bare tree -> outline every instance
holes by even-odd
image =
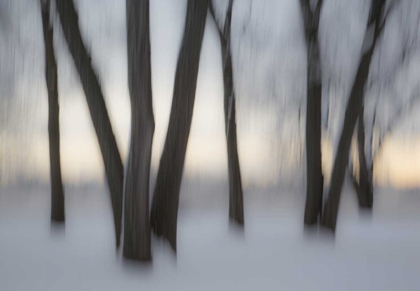
[[[178,60],[175,78],[173,97],[168,129],[163,152],[161,157],[152,204],[151,217],[151,225],[156,235],[168,240],[172,248],[176,251],[177,218],[179,199],[179,194],[186,151],[192,118],[197,82],[200,56],[208,6],[208,0],[188,0],[187,11],[184,33]]]
[[[349,168],[349,175],[358,197],[360,207],[371,209],[373,205],[373,195],[374,191],[373,178],[374,165],[377,157],[383,149],[383,142],[386,137],[391,134],[400,121],[409,114],[409,112],[420,99],[420,93],[418,87],[410,96],[408,102],[402,102],[402,104],[397,104],[395,110],[390,118],[386,127],[379,131],[379,136],[375,150],[373,147],[373,134],[371,134],[369,140],[365,142],[365,137],[366,133],[364,123],[367,121],[361,122],[363,115],[364,109],[362,109],[358,122],[357,142],[358,152],[359,171],[357,180],[354,171],[352,163]],[[375,127],[376,114],[376,107],[371,127]],[[368,152],[371,157],[371,162],[367,157],[366,152]]]
[[[392,25],[394,29],[384,35],[379,52],[376,56],[376,65],[372,67],[368,85],[365,91],[364,104],[359,117],[357,135],[358,160],[359,164],[358,179],[354,176],[354,171],[350,168],[350,175],[359,198],[359,205],[364,208],[372,208],[373,202],[373,173],[375,160],[382,147],[382,141],[407,114],[419,98],[419,80],[416,73],[418,62],[419,35],[418,30],[420,17],[419,12],[420,7],[416,1],[405,1],[398,6],[398,14],[394,13],[394,17]],[[376,148],[374,148],[374,128],[378,135],[375,141]],[[395,5],[396,1],[389,4]]]
[[[122,201],[123,181],[124,170],[121,158],[106,107],[103,94],[96,74],[93,68],[90,55],[85,46],[82,39],[78,22],[78,17],[74,5],[73,0],[56,0],[57,8],[61,24],[68,47],[78,72],[85,94],[93,123],[97,136],[103,159],[110,192],[114,218],[114,223],[117,247],[119,247],[121,231]]]
[[[321,139],[322,95],[322,78],[320,52],[318,37],[319,23],[323,0],[312,1],[308,0],[300,0],[304,24],[305,37],[307,50],[307,101],[306,124],[306,151],[307,173],[307,188],[305,209],[304,224],[311,225],[317,223],[318,219],[322,212],[323,181],[322,166]]]
[[[50,19],[50,0],[41,0],[41,7],[43,30],[45,50],[45,76],[48,94],[48,120],[49,142],[50,164],[51,194],[51,218],[53,221],[62,222],[65,220],[65,211],[64,192],[61,173],[60,150],[59,108],[58,89],[57,66],[54,49],[53,40],[53,28]]]
[[[236,105],[232,64],[232,60],[230,39],[232,14],[233,0],[229,0],[228,7],[225,18],[223,30],[218,27],[212,1],[210,1],[209,9],[217,27],[218,28],[221,46],[224,88],[224,106],[228,160],[229,182],[229,218],[240,225],[244,225],[244,207],[242,185],[237,146],[236,113]]]
[[[152,100],[151,61],[149,17],[149,0],[126,0],[127,28],[128,81],[131,100],[131,138],[129,158],[127,168],[125,185],[124,228],[124,246],[123,253],[126,258],[146,261],[151,259],[150,245],[151,241],[151,236],[149,218],[149,180],[153,137],[155,125],[153,113]]]
[[[389,5],[388,9],[386,9],[386,0],[372,0],[369,17],[362,50],[362,54],[350,94],[345,114],[344,122],[334,162],[330,188],[327,200],[324,209],[321,224],[330,229],[335,231],[337,217],[339,204],[345,173],[347,168],[348,158],[352,136],[357,119],[360,114],[363,105],[365,88],[369,73],[373,54],[377,43],[386,24],[387,19],[394,6],[393,4]],[[396,4],[397,0],[391,2]]]

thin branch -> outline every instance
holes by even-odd
[[[218,25],[216,18],[214,9],[213,5],[213,1],[209,1],[209,11],[213,19],[215,24],[218,31],[221,36],[222,38],[223,36],[223,35]]]
[[[396,4],[402,2],[399,0],[390,0],[390,3],[387,10],[384,15],[382,19],[382,23],[380,25],[380,30],[384,30],[383,29],[385,26],[387,20],[390,14],[393,10],[395,8]]]

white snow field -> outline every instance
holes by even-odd
[[[420,290],[420,196],[418,191],[402,191],[377,189],[373,214],[367,215],[359,212],[356,203],[355,194],[347,189],[343,194],[335,239],[316,230],[309,233],[304,231],[302,220],[304,200],[299,193],[263,191],[246,195],[245,231],[241,232],[227,223],[227,196],[217,194],[221,201],[198,205],[186,199],[181,200],[178,234],[178,252],[175,257],[167,245],[153,240],[153,262],[147,266],[125,262],[115,249],[112,216],[106,189],[66,189],[66,220],[65,229],[59,230],[49,225],[49,188],[0,189],[0,291],[20,290],[24,291],[107,290],[333,290]]]

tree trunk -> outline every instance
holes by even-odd
[[[154,121],[152,101],[151,62],[149,19],[149,0],[126,0],[127,28],[128,81],[131,100],[131,143],[125,183],[124,234],[124,245],[123,254],[126,258],[146,261],[151,259],[151,236],[149,218],[149,181],[152,145],[154,130],[155,126]]]
[[[320,16],[323,0],[318,0],[313,10],[308,0],[301,0],[301,8],[304,21],[307,52],[307,101],[306,124],[306,151],[307,173],[307,184],[304,223],[308,225],[316,224],[322,212],[323,194],[322,154],[321,149],[322,126],[321,122],[322,118],[322,76],[319,44],[318,39],[318,33]]]
[[[370,182],[370,178],[371,174],[367,165],[365,150],[365,132],[363,114],[364,116],[364,110],[363,105],[359,117],[358,126],[357,141],[358,145],[359,159],[359,191],[357,192],[358,196],[359,206],[362,208],[372,208],[373,202],[373,190]]]
[[[368,77],[373,54],[377,41],[385,26],[390,10],[394,6],[389,7],[384,15],[386,0],[372,0],[370,12],[362,48],[362,55],[354,82],[351,91],[345,114],[344,122],[335,159],[334,164],[328,198],[325,204],[324,211],[322,218],[321,224],[335,232],[339,204],[343,183],[348,161],[350,145],[356,122],[359,116],[362,116],[361,121],[361,126],[363,126],[363,114],[362,110],[363,106],[365,87]],[[372,199],[368,196],[367,205],[372,204]],[[364,138],[364,128],[363,131],[363,140]],[[372,176],[369,180],[372,181]]]
[[[156,235],[161,236],[169,241],[172,248],[176,251],[177,216],[178,212],[179,194],[186,151],[191,123],[196,90],[200,56],[208,6],[208,0],[188,0],[187,9],[187,13],[182,43],[179,56],[175,78],[173,98],[169,124],[163,153],[161,157],[153,200],[151,214],[151,224]]]
[[[322,155],[321,150],[321,111],[322,85],[315,86],[308,88],[307,97],[306,142],[307,168],[307,192],[305,208],[304,223],[308,225],[316,224],[322,213],[323,193]]]
[[[227,85],[229,77],[232,81],[232,76],[228,77],[224,76],[225,88],[224,100],[225,116],[225,123],[227,128],[226,133],[227,142],[228,160],[229,182],[229,218],[239,225],[244,225],[244,206],[241,176],[237,146],[236,114],[236,104],[233,89],[230,94],[226,91],[227,87],[231,86],[233,87],[233,84]],[[225,71],[230,69],[230,74],[232,74],[232,65],[230,59],[230,65],[225,66]],[[232,94],[232,97],[228,96]]]
[[[48,107],[49,111],[48,120],[49,142],[50,166],[51,192],[51,220],[58,222],[64,222],[65,218],[65,207],[64,192],[61,173],[60,150],[59,110],[57,68],[53,42],[53,28],[50,22],[50,0],[46,1],[41,1],[41,6],[43,30],[45,50],[45,73],[48,95]]]
[[[236,113],[236,98],[234,89],[233,76],[232,59],[230,45],[231,22],[232,14],[233,0],[230,0],[228,6],[223,32],[219,30],[220,41],[221,45],[224,88],[224,106],[226,133],[228,163],[229,185],[229,218],[239,225],[244,225],[244,206],[240,167],[237,146]],[[217,27],[213,6],[210,0],[210,10]]]
[[[73,0],[56,0],[57,8],[66,41],[80,77],[81,82],[84,90],[93,123],[97,136],[103,159],[110,192],[114,218],[114,223],[117,247],[119,248],[121,231],[122,201],[123,181],[123,166],[108,114],[103,94],[96,74],[93,68],[90,56],[83,42],[78,23],[78,17],[74,5]]]
[[[345,114],[344,122],[335,159],[334,164],[328,198],[325,204],[322,220],[322,225],[335,231],[338,210],[342,187],[347,166],[350,146],[355,124],[359,116],[363,104],[364,88],[367,80],[374,48],[375,46],[373,45],[362,57],[350,95]]]

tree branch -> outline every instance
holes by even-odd
[[[394,8],[395,8],[396,4],[400,2],[400,0],[390,0],[390,3],[387,10],[382,18],[382,23],[380,25],[380,30],[382,31],[385,26],[387,20],[390,14]]]

